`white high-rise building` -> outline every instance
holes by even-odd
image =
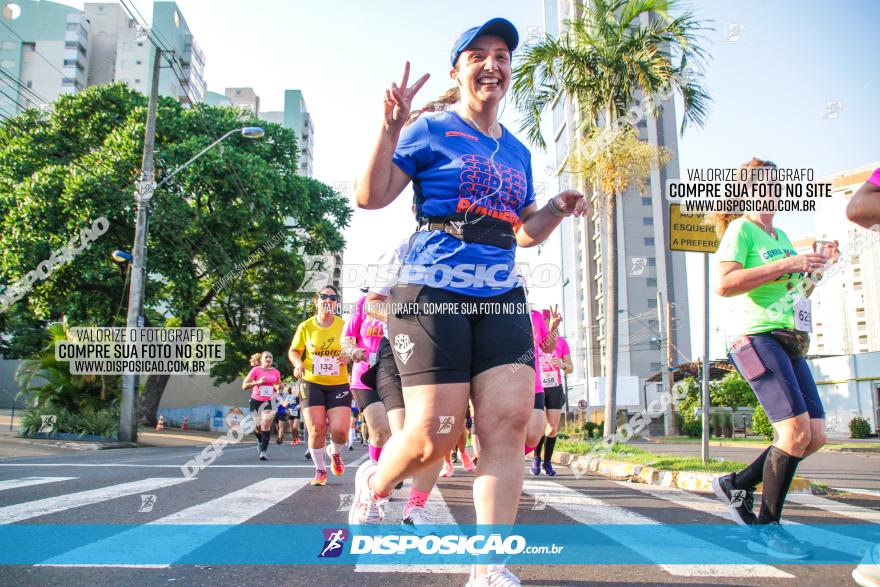
[[[11,116],[22,110],[50,103],[63,94],[78,92],[86,87],[89,73],[90,41],[90,24],[81,11],[59,3],[31,0],[4,3],[0,12],[0,115]]]
[[[689,328],[687,324],[688,300],[685,253],[667,251],[669,212],[664,190],[667,179],[679,177],[675,107],[671,99],[664,102],[662,116],[658,118],[649,113],[637,126],[643,140],[670,150],[675,158],[663,168],[652,173],[645,194],[631,191],[619,196],[617,209],[619,314],[618,319],[619,347],[618,377],[622,379],[638,377],[640,391],[646,378],[662,370],[666,334],[658,313],[657,291],[666,292],[674,306],[673,338],[676,349],[675,364],[691,359]],[[606,246],[605,221],[594,201],[591,217],[564,220],[560,226],[563,288],[564,333],[571,347],[575,370],[570,382],[569,405],[586,398],[587,382],[595,384],[604,373],[605,336],[603,250]],[[553,165],[559,174],[558,189],[583,189],[566,170],[569,143],[578,118],[571,105],[562,101],[552,104],[552,141]],[[544,0],[545,32],[557,37],[564,28],[564,21],[582,15],[584,0]],[[642,393],[628,393],[618,397],[619,408],[635,408],[645,400]],[[598,394],[600,402],[604,399],[604,392]],[[619,391],[631,385],[619,385]],[[599,408],[594,402],[590,409]]]
[[[302,91],[297,89],[285,90],[283,111],[260,112],[259,117],[267,121],[281,124],[297,133],[299,140],[299,167],[298,174],[305,177],[312,177],[314,150],[313,144],[314,128],[311,116],[307,109]]]
[[[62,94],[79,92],[90,86],[122,81],[140,93],[149,94],[155,49],[149,38],[148,32],[172,53],[173,71],[163,59],[159,88],[160,95],[175,97],[185,104],[205,101],[204,57],[175,2],[154,2],[151,22],[144,29],[117,3],[85,3],[83,11],[49,0],[18,0],[4,4],[0,14],[0,115],[11,116],[26,108],[52,103]]]
[[[233,106],[248,110],[256,116],[260,116],[260,98],[251,87],[242,87],[240,88],[226,88],[225,95],[229,100]]]
[[[843,171],[817,181],[833,183],[832,198],[818,201],[815,217],[815,237],[820,240],[838,240],[841,248],[841,271],[818,284],[811,297],[814,329],[809,353],[817,355],[845,355],[880,351],[880,246],[868,231],[848,221],[845,212],[846,205],[857,190],[880,165],[880,161],[859,168]]]

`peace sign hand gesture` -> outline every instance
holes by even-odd
[[[425,74],[409,88],[407,85],[409,80],[410,64],[407,60],[400,86],[393,82],[390,89],[385,89],[384,108],[384,118],[386,127],[399,130],[403,127],[409,117],[414,96],[428,80],[431,74]]]
[[[557,329],[562,320],[562,316],[558,312],[558,304],[549,308],[550,313],[549,324],[549,328],[552,332]]]

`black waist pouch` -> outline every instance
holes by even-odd
[[[788,354],[791,358],[802,358],[807,354],[810,343],[810,339],[809,334],[800,331],[785,329],[778,329],[769,332],[785,349]]]
[[[461,226],[460,239],[465,242],[482,244],[504,249],[510,249],[516,244],[516,238],[511,225],[507,223],[499,224],[485,224],[481,222],[472,224],[468,223]]]

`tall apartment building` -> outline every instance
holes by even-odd
[[[58,3],[33,0],[19,0],[3,4],[0,14],[0,114],[9,117],[26,108],[35,107],[53,101],[63,94],[77,92],[86,87],[89,69],[90,39],[89,23],[81,11]]]
[[[86,3],[81,11],[65,5],[45,0],[17,0],[4,4],[0,19],[0,114],[8,116],[26,108],[52,102],[62,94],[81,91],[89,86],[122,81],[141,93],[149,93],[155,49],[144,30],[117,3]],[[154,2],[150,31],[173,53],[174,71],[167,67],[160,71],[159,95],[175,97],[185,104],[205,101],[204,57],[175,2]]]
[[[233,106],[246,109],[252,112],[255,116],[259,116],[260,112],[260,99],[252,88],[248,87],[240,88],[226,88],[225,95],[231,104]]]
[[[813,325],[814,329],[809,354],[824,355],[845,355],[880,351],[880,244],[864,229],[848,221],[845,214],[846,205],[855,192],[880,165],[879,161],[859,168],[843,171],[817,181],[832,183],[832,197],[818,202],[815,217],[815,237],[820,240],[838,240],[842,251],[840,273],[821,282],[812,295]]]
[[[673,339],[677,350],[676,363],[691,358],[689,329],[687,324],[688,301],[685,254],[667,251],[669,211],[664,192],[666,181],[679,175],[674,101],[670,99],[663,103],[663,115],[657,119],[649,113],[637,126],[643,140],[670,150],[675,158],[664,167],[651,173],[645,194],[632,191],[618,196],[617,206],[619,311],[618,318],[619,348],[618,376],[622,378],[638,376],[641,390],[645,378],[661,370],[662,362],[659,340],[661,331],[656,292],[668,292],[669,300],[674,303]],[[570,387],[570,403],[586,398],[587,383],[604,375],[605,333],[605,284],[603,280],[603,254],[607,241],[601,207],[594,202],[592,215],[588,218],[564,220],[560,227],[562,276],[565,276],[562,305],[565,316],[565,333],[572,348],[575,370]],[[572,175],[565,172],[567,155],[578,115],[568,103],[561,101],[552,105],[552,151],[558,176],[558,189],[583,189]],[[544,0],[544,27],[548,34],[558,36],[565,26],[563,21],[581,16],[585,2],[581,0]],[[620,407],[627,407],[628,402],[619,402]]]
[[[314,127],[311,116],[308,112],[302,91],[297,89],[285,90],[283,111],[260,112],[260,118],[270,122],[275,122],[298,133],[300,142],[299,175],[312,178],[313,170],[313,161],[314,149],[313,145]]]

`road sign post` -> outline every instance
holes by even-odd
[[[670,204],[670,237],[669,248],[673,251],[696,252],[704,254],[704,329],[702,380],[702,443],[701,454],[703,464],[707,463],[709,458],[709,413],[711,408],[709,390],[709,294],[710,288],[708,255],[716,251],[720,242],[715,234],[712,226],[704,222],[705,215],[683,215],[679,204]]]

